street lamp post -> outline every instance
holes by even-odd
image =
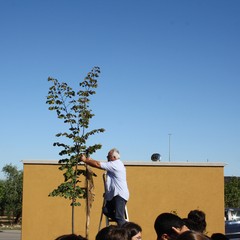
[[[171,155],[171,135],[173,135],[169,133],[168,136],[169,134],[169,161],[170,163]]]

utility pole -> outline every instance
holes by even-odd
[[[169,163],[171,159],[171,135],[173,135],[169,133],[168,136],[169,134]]]

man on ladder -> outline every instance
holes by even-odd
[[[102,162],[94,160],[90,158],[86,158],[86,156],[82,154],[80,160],[89,165],[96,168],[102,169],[107,171],[106,182],[106,191],[104,195],[106,202],[105,206],[103,208],[103,213],[109,218],[117,222],[118,226],[122,226],[126,222],[125,215],[125,207],[127,202],[129,198],[129,192],[126,179],[126,170],[124,165],[120,159],[120,155],[117,149],[114,148],[109,151],[107,158],[109,162]]]

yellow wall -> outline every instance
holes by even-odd
[[[134,163],[129,163],[125,162],[127,173],[128,184],[130,192],[130,198],[127,206],[130,220],[140,224],[143,230],[143,239],[150,240],[156,240],[156,235],[153,226],[155,220],[158,215],[163,212],[176,212],[181,217],[186,217],[190,210],[197,209],[204,211],[206,214],[208,236],[215,232],[224,232],[224,181],[223,164],[215,164],[207,163],[203,164],[179,163]],[[59,165],[54,162],[30,162],[24,161],[23,207],[22,234],[22,240],[52,240],[61,235],[71,233],[71,211],[70,202],[59,197],[48,197],[49,193],[60,184],[63,180],[62,172],[58,170]],[[94,171],[98,176],[94,178],[95,186],[95,200],[92,208],[89,239],[94,240],[98,229],[104,192],[102,177],[103,171],[95,168]],[[85,235],[85,204],[82,200],[82,206],[76,208],[75,219],[75,229],[77,234]]]

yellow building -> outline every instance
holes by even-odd
[[[127,206],[130,221],[138,223],[143,228],[143,239],[150,240],[156,240],[156,235],[154,228],[154,221],[159,214],[165,212],[174,212],[182,218],[186,217],[190,210],[198,209],[206,212],[207,228],[207,232],[209,236],[215,232],[220,232],[224,233],[224,163],[201,163],[157,162],[123,162],[126,165],[128,185],[130,193],[130,198]],[[23,196],[22,231],[22,240],[52,240],[61,235],[71,233],[71,209],[69,201],[59,197],[48,197],[48,194],[60,184],[63,180],[62,171],[57,170],[59,166],[57,161],[23,161],[24,169]],[[91,212],[89,240],[94,240],[98,230],[103,200],[104,187],[102,177],[103,171],[99,169],[93,169],[97,176],[94,180],[95,188],[95,200]],[[75,232],[85,237],[85,201],[82,199],[82,207],[76,207],[75,218]]]

